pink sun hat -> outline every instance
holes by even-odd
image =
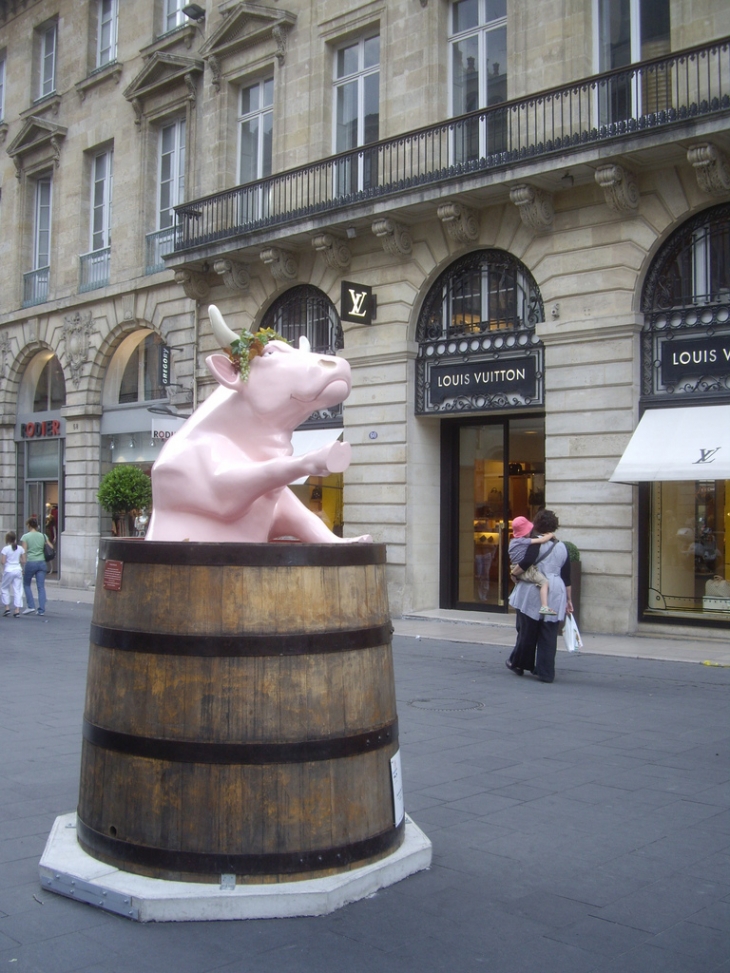
[[[526,518],[519,515],[518,517],[514,518],[512,524],[512,533],[515,538],[521,538],[529,535],[533,528],[533,523]]]

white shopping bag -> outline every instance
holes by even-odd
[[[563,636],[567,650],[570,652],[578,652],[583,646],[581,636],[576,622],[572,614],[566,614],[563,632]]]

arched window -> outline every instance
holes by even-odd
[[[160,367],[161,356],[164,342],[158,335],[149,331],[138,331],[123,340],[113,357],[107,372],[104,393],[104,407],[109,408],[119,405],[139,403],[166,398],[166,391],[161,382]]]
[[[18,411],[23,414],[56,411],[66,404],[66,396],[65,379],[61,365],[57,357],[50,351],[43,351],[36,355],[28,365],[22,380],[18,401]]]
[[[534,330],[536,324],[544,319],[543,305],[537,286],[526,268],[513,256],[501,250],[484,250],[471,253],[458,260],[442,273],[429,292],[421,311],[416,337],[419,342],[459,337],[498,331]]]
[[[543,347],[536,333],[536,324],[544,320],[543,302],[536,283],[527,269],[517,258],[502,250],[491,249],[472,252],[458,259],[439,276],[428,292],[420,312],[416,332],[419,347],[416,365],[416,414],[460,412],[482,412],[497,409],[543,406]]]
[[[302,285],[290,289],[276,299],[264,316],[261,326],[271,328],[295,345],[302,334],[307,338],[313,351],[323,354],[334,354],[343,348],[343,335],[339,317],[334,306],[325,293],[315,287],[308,285]]]
[[[646,278],[642,298],[642,310],[649,313],[675,309],[690,309],[705,308],[714,305],[719,309],[730,304],[730,205],[725,204],[702,212],[677,230],[662,247]],[[677,318],[690,326],[700,323],[709,324],[711,319],[704,314],[699,318],[694,314],[682,314]],[[727,312],[720,314],[721,320],[727,320]]]

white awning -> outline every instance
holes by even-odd
[[[343,430],[336,428],[324,429],[297,430],[292,435],[293,456],[300,456],[335,442],[342,437]],[[309,477],[304,476],[292,481],[292,484],[304,484]]]
[[[730,479],[730,405],[651,409],[643,415],[610,480],[614,482],[724,480]]]

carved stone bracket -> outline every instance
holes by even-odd
[[[188,91],[188,98],[191,108],[195,108],[196,105],[197,93],[194,77],[190,72],[186,72],[184,76],[184,81]]]
[[[554,212],[552,194],[535,188],[526,184],[515,186],[510,190],[510,198],[512,202],[518,209],[523,224],[536,231],[547,229],[553,224]]]
[[[6,367],[10,352],[10,346],[11,348],[9,333],[3,331],[0,335],[0,388],[3,384],[6,376]]]
[[[380,239],[385,252],[396,257],[411,255],[412,250],[412,238],[406,227],[396,221],[389,218],[385,218],[374,221],[371,228],[374,235]]]
[[[330,234],[326,233],[314,237],[312,241],[312,247],[322,255],[330,268],[337,269],[344,269],[349,266],[351,258],[351,253],[346,243]]]
[[[466,244],[477,240],[479,233],[479,219],[474,211],[458,203],[446,203],[439,205],[437,213],[451,239],[460,244]]]
[[[711,142],[694,145],[690,147],[687,152],[688,161],[694,168],[700,190],[710,195],[719,196],[727,194],[730,190],[730,164],[726,156]]]
[[[175,281],[182,286],[187,297],[198,302],[206,300],[210,292],[210,288],[207,280],[204,275],[183,268],[175,271]]]
[[[224,258],[218,259],[214,262],[214,271],[221,276],[226,286],[231,289],[245,291],[250,285],[250,276],[245,266],[241,263]]]
[[[214,55],[210,55],[206,60],[211,72],[211,81],[216,92],[219,93],[221,87],[222,73],[219,59]]]
[[[66,355],[74,386],[78,389],[81,379],[81,373],[84,363],[88,360],[89,344],[89,336],[93,333],[92,314],[90,310],[71,314],[65,316],[62,331],[62,339],[65,343]]]
[[[277,49],[275,55],[280,66],[284,64],[289,29],[289,25],[283,23],[275,25],[272,29],[272,35],[277,45]]]
[[[143,119],[143,108],[141,100],[138,98],[131,99],[131,103],[135,116],[135,125],[140,127]]]
[[[276,247],[271,247],[260,251],[260,260],[267,265],[274,278],[278,281],[284,282],[296,279],[298,272],[298,268],[296,258],[289,252]]]
[[[620,166],[614,164],[599,167],[595,173],[595,181],[603,190],[606,204],[613,212],[629,212],[638,208],[640,195],[634,174]]]

